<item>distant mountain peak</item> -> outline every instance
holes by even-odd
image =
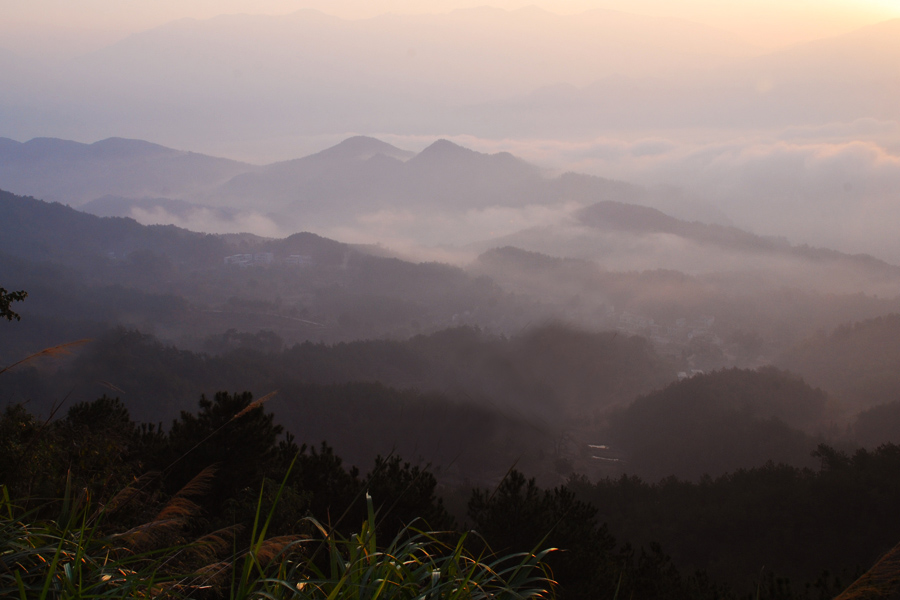
[[[142,140],[117,137],[111,137],[96,142],[90,145],[90,149],[95,156],[138,156],[150,154],[179,154],[182,152],[157,144]]]
[[[155,149],[168,151],[172,151],[173,149],[148,141],[137,139],[117,137],[110,137],[90,144],[91,147],[100,148],[134,148]]]
[[[436,141],[408,161],[407,165],[413,169],[423,169],[423,172],[435,173],[447,169],[443,176],[462,177],[472,181],[486,177],[491,178],[502,187],[512,181],[522,178],[532,179],[539,175],[539,169],[507,152],[489,154],[466,148],[444,138]]]
[[[610,226],[619,229],[649,231],[670,232],[676,229],[683,222],[654,208],[640,205],[604,200],[583,208],[577,212],[578,219],[586,225],[595,227]]]
[[[23,157],[27,157],[31,159],[42,158],[52,160],[95,159],[109,157],[140,157],[152,154],[178,154],[182,152],[142,140],[112,137],[89,144],[70,140],[46,137],[36,137],[22,144],[15,144],[4,142],[3,146],[9,149],[17,149]]]
[[[23,145],[32,148],[54,148],[58,147],[73,148],[78,148],[85,147],[86,144],[70,140],[50,137],[36,137],[24,142]]]
[[[378,154],[401,160],[405,160],[413,156],[413,152],[404,150],[372,137],[359,135],[348,138],[336,145],[308,157],[312,159],[347,160],[367,160]]]
[[[434,156],[438,157],[457,156],[471,156],[479,153],[473,150],[469,149],[443,138],[434,142],[419,153],[418,157],[425,157]]]
[[[429,165],[446,164],[469,165],[483,163],[483,159],[490,159],[491,155],[466,148],[448,140],[442,138],[431,144],[410,160],[410,164]]]

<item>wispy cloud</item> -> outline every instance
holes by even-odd
[[[845,252],[868,253],[900,264],[900,242],[894,224],[900,221],[900,122],[861,119],[850,122],[791,128],[763,133],[725,132],[692,132],[687,136],[675,131],[669,135],[604,137],[581,141],[513,139],[490,140],[467,136],[450,136],[458,143],[486,152],[508,151],[557,172],[574,171],[633,182],[653,188],[672,186],[682,193],[657,196],[656,207],[676,216],[685,216],[686,202],[705,203],[724,213],[734,224],[759,234],[784,236],[793,242],[832,247]],[[417,145],[418,139],[395,137],[396,144]]]
[[[461,247],[474,242],[505,236],[524,229],[563,222],[581,206],[575,202],[549,205],[530,205],[522,207],[509,207],[495,206],[467,210],[459,213],[403,210],[382,210],[378,212],[358,215],[353,222],[328,230],[326,234],[343,241],[355,243],[385,243],[395,247],[409,248],[416,247]]]
[[[133,207],[130,212],[130,216],[140,223],[146,225],[173,225],[195,231],[201,231],[209,233],[253,233],[257,235],[268,237],[285,237],[295,232],[278,223],[271,217],[257,213],[249,212],[242,212],[226,216],[219,211],[202,207],[195,208],[188,212],[176,214],[158,206],[151,209]]]

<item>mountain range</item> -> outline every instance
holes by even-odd
[[[0,189],[62,202],[102,216],[129,216],[145,223],[173,223],[199,230],[233,232],[248,231],[282,237],[298,231],[310,231],[336,238],[335,232],[369,228],[385,237],[375,240],[389,245],[410,230],[419,245],[470,242],[461,252],[469,256],[503,245],[555,256],[592,260],[610,270],[639,270],[665,268],[692,274],[710,273],[763,272],[779,281],[827,291],[864,291],[891,295],[900,281],[898,268],[871,257],[791,245],[786,239],[764,237],[729,225],[726,219],[699,204],[693,205],[706,219],[689,218],[691,206],[673,190],[645,188],[623,182],[572,173],[551,175],[508,153],[483,154],[440,139],[416,154],[371,137],[355,136],[323,151],[302,158],[260,166],[176,150],[138,140],[110,139],[91,144],[44,138],[22,143],[0,138]],[[507,232],[490,234],[465,223],[474,214],[513,222],[500,224]],[[461,223],[451,227],[444,241],[435,233],[434,222],[442,220]],[[262,224],[271,230],[251,229]],[[379,230],[379,218],[388,222]]]
[[[24,143],[0,137],[0,188],[10,191],[77,206],[106,195],[140,198],[154,196],[184,198],[194,197],[223,184],[235,176],[258,168],[250,164],[172,149],[140,140],[110,138],[90,144],[52,138],[36,138]]]
[[[652,201],[654,195],[639,187],[606,179],[569,175],[547,178],[539,169],[507,153],[485,154],[469,150],[446,140],[438,140],[419,153],[405,151],[374,138],[357,136],[323,151],[298,159],[260,166],[170,149],[138,140],[110,139],[90,144],[43,138],[22,143],[0,138],[0,188],[94,211],[104,216],[132,216],[144,222],[185,223],[171,218],[172,209],[183,217],[195,213],[207,219],[207,231],[240,231],[240,215],[251,213],[282,225],[281,234],[352,224],[362,216],[385,211],[407,211],[415,215],[442,213],[461,214],[469,210],[576,202],[583,203],[600,198]],[[214,229],[216,217],[226,220],[224,228]],[[210,215],[209,210],[225,211]]]

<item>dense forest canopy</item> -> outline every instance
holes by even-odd
[[[331,527],[351,533],[365,517],[365,494],[375,500],[379,533],[389,537],[416,518],[435,528],[474,528],[481,534],[470,542],[475,553],[483,543],[500,552],[525,551],[547,544],[565,549],[548,560],[565,598],[612,597],[618,587],[643,598],[739,598],[831,598],[895,543],[898,447],[892,445],[847,454],[821,444],[814,453],[819,466],[803,469],[775,463],[691,482],[671,477],[654,484],[629,475],[592,481],[577,475],[552,488],[542,488],[519,471],[511,468],[492,486],[449,492],[428,469],[412,465],[395,454],[377,457],[363,470],[348,468],[328,444],[300,447],[267,410],[273,399],[223,392],[201,397],[196,411],[185,411],[166,428],[133,421],[121,401],[108,397],[72,405],[59,420],[41,421],[20,405],[9,406],[0,417],[0,451],[16,459],[0,464],[0,482],[14,498],[52,498],[64,493],[65,485],[85,486],[97,498],[113,497],[129,484],[137,485],[142,501],[103,524],[111,532],[141,523],[193,485],[191,517],[166,534],[170,543],[253,520],[261,486],[266,509],[273,508],[271,535],[302,533],[305,515],[330,515]],[[278,500],[266,480],[287,482]],[[33,499],[32,511],[56,510]],[[243,543],[248,531],[238,528],[236,543]],[[439,496],[451,499],[450,512]]]
[[[786,352],[779,360],[780,364],[802,375],[848,403],[861,408],[897,401],[900,390],[900,355],[896,341],[900,332],[900,314],[889,314],[853,323],[846,323],[829,333],[821,332]]]

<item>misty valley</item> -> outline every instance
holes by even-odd
[[[260,511],[267,511],[270,551],[285,564],[320,564],[296,543],[312,536],[310,514],[348,545],[361,521],[378,540],[407,539],[416,523],[444,532],[477,531],[464,545],[473,557],[560,548],[533,565],[546,592],[564,598],[830,598],[862,589],[889,589],[891,578],[879,558],[898,542],[900,521],[900,267],[867,254],[850,254],[754,233],[726,223],[715,212],[667,214],[673,191],[574,173],[552,174],[508,153],[486,154],[440,139],[418,153],[358,135],[306,158],[258,166],[116,137],[89,145],[49,138],[22,143],[0,138],[0,202],[0,283],[4,285],[0,345],[0,483],[34,515],[50,510],[38,500],[82,492],[108,504],[98,530],[135,554],[215,534],[226,541],[156,567],[171,597],[228,597],[228,562],[199,583],[182,578],[234,546],[254,543]],[[499,589],[485,597],[515,597],[513,589]],[[358,237],[367,228],[380,243]]]

